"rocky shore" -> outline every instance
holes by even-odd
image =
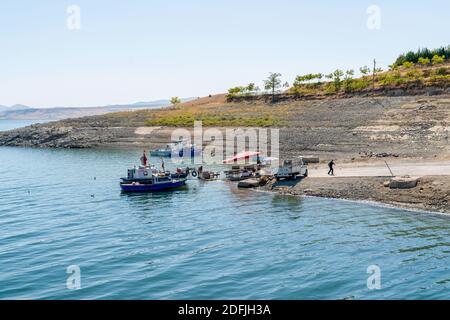
[[[280,194],[298,196],[310,196],[352,200],[378,202],[403,208],[436,212],[445,213],[450,214],[450,176],[425,176],[420,178],[417,187],[410,189],[390,189],[383,184],[390,179],[387,177],[362,177],[308,178],[296,182],[288,181],[283,181],[272,184],[270,183],[261,189],[263,190],[275,192]]]
[[[449,132],[450,124],[450,95],[434,96],[423,96],[335,99],[315,101],[297,101],[272,105],[254,105],[278,116],[283,125],[279,126],[280,134],[280,152],[282,157],[289,157],[303,153],[315,154],[322,158],[355,159],[374,156],[378,154],[394,155],[403,158],[431,158],[444,154],[450,154]],[[64,120],[31,126],[6,132],[0,132],[0,146],[50,147],[55,148],[96,148],[100,147],[149,148],[164,146],[171,140],[171,134],[175,128],[165,127],[146,127],[146,121],[150,111],[137,111]],[[194,108],[209,108],[233,114],[245,107],[251,111],[253,104],[207,102]]]

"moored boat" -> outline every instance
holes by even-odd
[[[187,176],[179,173],[177,174],[173,174],[167,171],[159,172],[155,166],[147,165],[147,160],[144,153],[143,157],[141,158],[142,164],[141,166],[128,169],[127,177],[121,178],[120,188],[125,192],[153,192],[169,190],[181,187],[186,184]],[[164,163],[163,168],[164,170]]]
[[[174,156],[182,158],[186,156],[191,158],[201,154],[201,149],[196,147],[194,144],[190,144],[185,141],[175,141],[165,147],[162,149],[158,149],[150,151],[150,156],[157,157],[161,157],[170,158]]]

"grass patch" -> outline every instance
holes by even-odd
[[[249,108],[245,107],[234,108],[224,107],[220,111],[216,108],[209,108],[187,107],[185,108],[169,110],[157,110],[145,121],[145,125],[150,126],[185,127],[192,127],[195,121],[202,121],[203,126],[208,127],[270,127],[278,125],[281,122],[273,116],[273,111],[268,108],[260,107]]]

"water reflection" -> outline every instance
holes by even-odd
[[[297,196],[283,195],[279,195],[277,194],[272,196],[272,200],[271,202],[273,207],[275,208],[279,208],[287,210],[298,211],[302,211],[302,205],[304,201],[304,198]]]

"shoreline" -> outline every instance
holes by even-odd
[[[397,210],[407,211],[412,213],[425,214],[432,214],[446,216],[450,217],[450,212],[445,212],[428,210],[412,207],[407,206],[408,204],[403,203],[399,203],[395,204],[369,200],[361,200],[341,198],[336,198],[321,196],[303,195],[281,194],[275,191],[270,191],[259,189],[253,189],[254,192],[265,193],[282,196],[309,199],[307,198],[316,199],[325,199],[335,201],[343,201],[353,203],[361,204],[365,204],[376,207],[396,209]]]
[[[266,186],[256,189],[259,191],[291,196],[323,198],[381,205],[385,205],[404,210],[417,211],[441,214],[450,214],[450,193],[448,192],[450,184],[450,176],[425,176],[420,178],[418,186],[412,189],[392,189],[383,186],[383,182],[389,179],[388,177],[372,177],[332,178],[328,179],[324,178],[308,178],[300,180],[298,183],[286,182],[270,184]]]

